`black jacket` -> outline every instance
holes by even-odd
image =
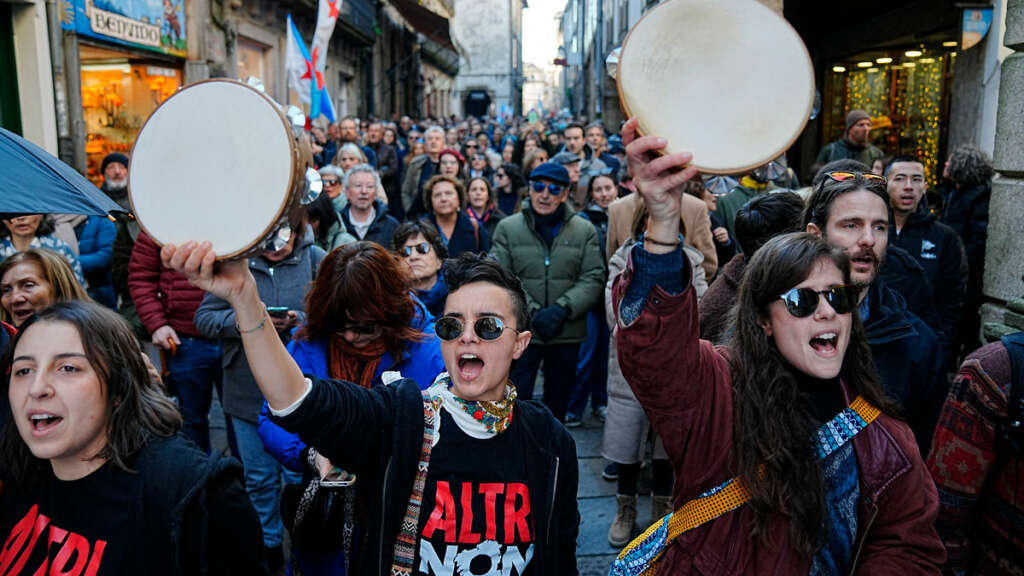
[[[884,279],[880,277],[868,287],[868,318],[863,324],[882,386],[887,395],[902,405],[904,417],[914,433],[922,454],[927,454],[940,411],[949,387],[943,369],[943,356],[940,343],[933,331],[919,318],[907,309],[904,299],[896,292],[888,288]]]
[[[408,379],[367,390],[350,383],[313,378],[312,391],[294,412],[284,417],[271,417],[281,427],[293,432],[335,464],[358,475],[359,499],[367,511],[366,533],[354,574],[388,576],[392,564],[394,544],[407,508],[418,466],[424,434],[423,397],[415,381]],[[535,553],[530,568],[534,576],[577,575],[575,552],[579,518],[576,501],[578,470],[574,440],[540,402],[519,400],[515,407],[515,418],[519,419],[531,444],[525,452],[534,459],[526,471],[531,492],[535,525]]]
[[[936,216],[930,213],[922,201],[915,212],[910,214],[902,229],[898,233],[894,224],[889,229],[889,245],[901,248],[914,257],[924,270],[932,289],[934,303],[939,317],[941,333],[937,332],[944,344],[948,344],[954,334],[959,317],[968,278],[968,266],[963,244],[957,233],[948,226],[936,220]]]
[[[944,331],[941,316],[935,304],[932,286],[924,269],[911,254],[896,245],[888,244],[885,260],[879,274],[888,288],[900,295],[904,301],[905,308],[922,320],[938,337],[944,352],[949,349],[953,334]]]
[[[377,242],[385,248],[391,250],[393,246],[393,236],[395,229],[399,226],[399,222],[388,213],[387,207],[382,204],[379,200],[374,201],[375,217],[371,223],[365,235],[361,240]],[[340,215],[347,230],[358,238],[350,218],[350,214],[351,204],[347,204],[341,212]]]
[[[464,210],[460,210],[457,215],[456,224],[447,243],[448,258],[454,258],[465,251],[476,253],[490,251],[491,238],[486,228],[473,220]],[[429,223],[440,232],[441,231],[434,214],[430,213],[422,219]]]
[[[943,221],[959,235],[963,243],[969,266],[969,274],[966,300],[968,309],[973,309],[980,303],[981,299],[984,271],[985,246],[987,238],[988,216],[991,185],[987,183],[967,190],[953,190],[945,201]]]

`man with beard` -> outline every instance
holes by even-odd
[[[131,325],[135,334],[143,342],[148,342],[150,338],[139,317],[128,288],[129,263],[140,229],[137,221],[131,218],[123,217],[117,219],[115,236],[112,249],[110,274],[118,311]],[[100,189],[127,211],[131,209],[128,197],[129,158],[122,153],[110,153],[104,159],[100,167],[105,179]]]
[[[377,169],[377,157],[374,149],[368,146],[363,146],[359,139],[358,125],[354,117],[349,116],[343,119],[339,122],[338,137],[338,149],[340,150],[343,145],[347,143],[353,143],[360,147],[367,159],[367,163]]]
[[[591,177],[600,174],[608,173],[608,167],[586,141],[584,127],[578,123],[571,123],[564,129],[564,145],[562,151],[570,153],[578,157],[581,161],[579,166],[580,176],[576,185],[574,200],[577,206],[584,204],[581,194],[585,194]]]
[[[819,235],[848,254],[851,261],[851,281],[864,286],[858,308],[884,391],[901,404],[907,421],[914,433],[922,454],[926,455],[948,387],[942,367],[943,360],[940,342],[931,328],[906,308],[903,298],[888,287],[879,272],[885,258],[888,241],[889,215],[885,178],[869,173],[865,165],[860,171],[828,172],[808,201],[803,220],[806,231]]]
[[[842,138],[823,147],[816,158],[816,164],[820,166],[836,160],[847,159],[856,160],[868,166],[872,166],[875,160],[884,157],[884,153],[870,143],[871,117],[865,110],[854,109],[847,114],[845,123],[846,131]]]
[[[407,219],[413,220],[425,213],[422,198],[423,185],[434,175],[439,173],[440,154],[444,148],[445,131],[437,126],[430,126],[423,135],[425,140],[424,147],[425,153],[412,159],[402,178],[402,205]]]
[[[369,125],[367,134],[368,140],[368,146],[374,150],[378,163],[378,172],[388,198],[388,206],[390,214],[400,221],[404,218],[402,208],[400,192],[395,181],[398,175],[399,163],[397,154],[394,148],[383,141],[383,123],[376,121]]]
[[[130,161],[126,155],[119,153],[111,153],[104,158],[101,165],[101,169],[104,179],[101,190],[126,211],[130,210],[130,203],[128,197],[128,168]]]

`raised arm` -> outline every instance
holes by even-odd
[[[181,273],[195,285],[229,303],[235,312],[235,319],[252,373],[270,408],[274,410],[283,410],[293,405],[307,393],[308,386],[299,368],[288,352],[274,329],[273,324],[260,298],[255,281],[248,269],[247,259],[216,263],[216,255],[209,242],[201,243],[189,242],[179,247],[167,243],[160,252],[164,265]]]

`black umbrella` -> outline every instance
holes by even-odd
[[[33,214],[77,214],[107,216],[112,211],[123,212],[122,208],[77,171],[31,142],[5,129],[0,128],[0,213]]]

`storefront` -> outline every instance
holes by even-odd
[[[143,124],[156,107],[183,85],[186,49],[184,0],[163,0],[162,4],[140,0],[73,0],[64,16],[63,27],[78,34],[78,57],[81,88],[80,101],[85,125],[87,176],[98,184],[101,180],[100,167],[103,157],[112,152],[129,153],[136,137]]]
[[[823,112],[824,142],[833,141],[842,137],[845,131],[845,113],[853,109],[865,109],[872,117],[872,141],[888,156],[915,155],[924,162],[932,186],[941,174],[942,162],[940,156],[946,148],[953,66],[957,55],[957,41],[949,40],[902,49],[864,52],[830,65],[827,71],[823,95]]]

